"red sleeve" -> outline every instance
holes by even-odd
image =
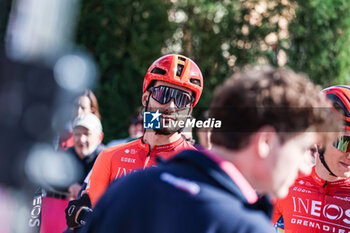
[[[98,156],[94,165],[92,169],[90,177],[89,177],[86,189],[91,200],[92,204],[92,206],[94,206],[105,191],[107,188],[110,182],[110,175],[111,159],[112,153],[106,150],[101,152],[99,156]]]
[[[281,204],[282,200],[280,199],[273,201],[273,210],[272,219],[272,223],[275,224],[283,214],[281,207]]]

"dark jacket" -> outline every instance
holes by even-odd
[[[98,155],[105,149],[105,145],[101,144],[96,147],[96,148],[90,155],[82,159],[78,155],[73,147],[68,148],[67,152],[76,160],[76,162],[79,166],[79,168],[82,172],[80,176],[76,182],[80,184],[83,184],[85,178],[88,174],[92,168]]]
[[[97,204],[92,215],[83,230],[84,233],[126,232],[131,233],[185,233],[202,233],[206,232],[215,233],[237,232],[242,233],[261,233],[274,232],[269,219],[265,214],[248,203],[242,192],[229,176],[212,160],[200,152],[187,150],[181,153],[163,165],[129,175],[113,183]]]

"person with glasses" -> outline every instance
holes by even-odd
[[[191,115],[192,110],[199,101],[203,88],[203,78],[200,70],[196,64],[190,59],[181,55],[170,54],[162,57],[155,61],[148,69],[144,79],[143,88],[142,103],[145,108],[145,113],[157,114],[160,120],[160,127],[152,129],[145,129],[142,137],[134,141],[121,145],[113,146],[103,151],[98,157],[93,167],[87,182],[86,190],[87,194],[83,194],[80,199],[70,202],[66,210],[67,225],[72,228],[79,226],[83,223],[86,215],[88,215],[99,199],[106,190],[110,183],[136,170],[154,166],[156,165],[158,160],[166,160],[171,158],[177,153],[186,149],[191,149],[195,150],[195,148],[181,136],[182,128],[178,126],[177,121],[185,119]],[[168,124],[168,128],[163,126]]]
[[[319,132],[326,127],[330,127],[337,123],[335,114],[321,115],[316,111],[308,111],[317,107],[331,107],[319,95],[320,89],[303,76],[285,68],[255,67],[244,72],[236,73],[215,91],[210,107],[209,117],[222,120],[222,127],[213,127],[211,138],[213,148],[209,151],[200,151],[188,150],[184,151],[159,166],[131,174],[112,184],[97,204],[91,217],[83,229],[83,233],[125,232],[142,233],[250,233],[275,233],[269,216],[272,210],[267,197],[258,197],[257,192],[275,197],[285,197],[299,172],[308,172],[308,149],[319,141],[330,139]]]
[[[350,86],[332,86],[322,91],[331,102],[335,110],[341,114],[339,119],[343,118],[345,122],[345,126],[344,135],[340,136],[339,139],[332,143],[316,147],[315,165],[313,166],[311,175],[299,178],[290,189],[287,197],[276,201],[273,217],[273,221],[279,232],[298,233],[302,233],[306,232],[310,233],[337,232],[350,232]]]

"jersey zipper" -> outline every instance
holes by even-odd
[[[144,170],[146,168],[149,162],[150,158],[151,151],[150,144],[146,144],[148,145],[148,151],[145,162],[143,168]]]

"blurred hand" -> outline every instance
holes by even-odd
[[[68,195],[69,200],[73,200],[77,199],[77,198],[82,186],[76,183],[74,185],[73,183],[70,187],[69,185],[68,192],[69,190],[69,197]]]

